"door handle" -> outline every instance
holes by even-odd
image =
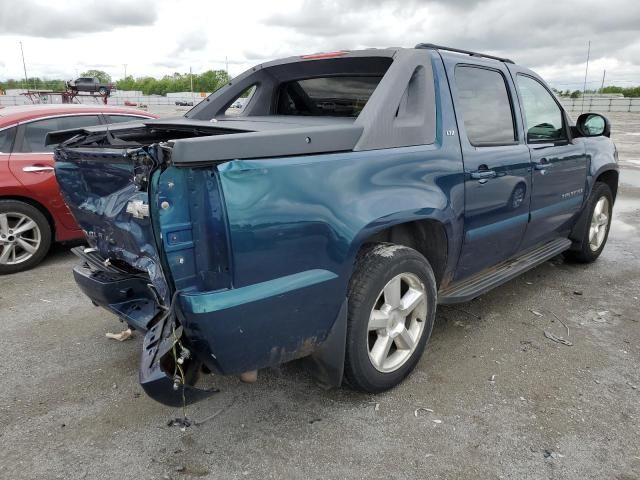
[[[43,166],[34,165],[30,166],[26,166],[21,169],[25,172],[32,173],[46,172],[53,171],[55,167],[47,166]]]
[[[484,179],[495,178],[497,175],[495,171],[489,170],[477,170],[479,171],[471,172],[471,178],[474,179]]]

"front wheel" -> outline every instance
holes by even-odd
[[[99,90],[98,90],[101,95],[107,95],[108,91],[105,87],[100,87]]]
[[[50,248],[52,240],[52,233],[51,228],[45,216],[36,208],[26,203],[12,200],[0,200],[0,274],[14,273],[32,268],[42,261]]]
[[[601,254],[607,241],[611,223],[613,203],[613,196],[608,185],[601,182],[597,182],[594,187],[589,198],[586,208],[589,216],[580,238],[566,254],[568,258],[579,262],[588,263],[594,262]]]
[[[365,247],[359,255],[355,270],[350,283],[345,370],[345,376],[350,385],[358,390],[374,393],[389,389],[397,385],[411,372],[418,362],[430,337],[435,316],[436,300],[436,283],[432,269],[426,258],[413,249],[399,245],[380,243]]]

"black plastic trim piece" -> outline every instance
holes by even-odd
[[[501,62],[514,64],[515,62],[507,58],[500,57],[473,51],[444,46],[428,43],[419,43],[413,48],[420,49],[428,49],[443,50],[458,53],[470,55],[470,56],[486,58],[501,61]]]

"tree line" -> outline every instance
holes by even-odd
[[[156,78],[149,76],[138,77],[128,76],[114,83],[118,90],[130,90],[141,91],[146,95],[163,95],[174,92],[186,92],[191,91],[191,84],[193,80],[193,92],[212,92],[229,82],[230,78],[226,70],[209,70],[199,74],[181,73],[177,72],[171,75],[166,75],[161,78]],[[44,80],[37,77],[33,77],[26,80],[12,79],[0,82],[0,90],[15,89],[49,90],[59,91],[65,89],[65,80],[60,79],[50,80]],[[82,73],[79,77],[97,77],[101,83],[112,83],[111,76],[102,70],[90,70]]]

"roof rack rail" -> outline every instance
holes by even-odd
[[[460,49],[449,47],[437,45],[429,43],[419,43],[413,48],[420,49],[433,49],[449,51],[457,53],[466,54],[471,56],[480,57],[501,61],[502,62],[514,64],[515,62],[509,59],[477,52]]]

